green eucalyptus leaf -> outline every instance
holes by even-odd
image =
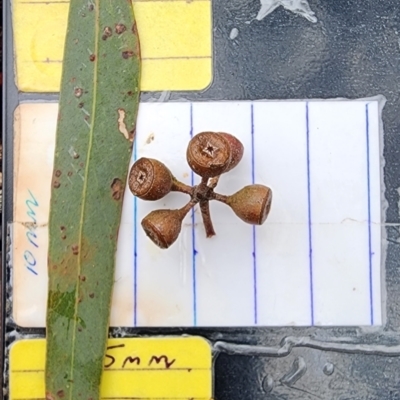
[[[134,136],[139,97],[140,55],[138,36],[131,2],[126,0],[71,0],[64,54],[50,210],[48,267],[49,279],[47,318],[46,399],[99,400],[99,391],[107,338],[114,273],[116,246],[125,184]]]

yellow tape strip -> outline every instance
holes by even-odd
[[[141,87],[143,91],[180,90],[204,90],[212,81],[212,31],[211,0],[134,0],[135,13],[140,36],[143,65]],[[19,90],[27,92],[59,92],[64,42],[66,29],[69,1],[61,0],[13,0],[13,19],[17,86]]]
[[[196,337],[188,338],[147,338],[109,339],[101,390],[101,398],[117,400],[124,399],[161,399],[176,400],[181,399],[210,400],[212,396],[212,363],[211,350],[208,343],[204,339]],[[13,344],[10,354],[10,400],[44,400],[45,389],[44,380],[45,352],[45,340],[36,339],[19,341]]]

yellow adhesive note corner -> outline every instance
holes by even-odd
[[[210,400],[212,396],[212,361],[210,345],[203,339],[195,336],[186,338],[146,338],[110,339],[108,344],[101,389],[101,399],[166,399],[173,400],[177,399]],[[44,400],[45,387],[44,378],[45,354],[45,339],[40,339],[18,341],[12,345],[10,356],[10,400]]]
[[[212,78],[212,31],[211,0],[134,0],[134,8],[140,37],[142,61],[142,75],[141,90],[146,91],[183,90],[201,90],[210,85]],[[69,2],[64,0],[13,0],[13,23],[16,75],[16,83],[19,90],[26,92],[58,92],[60,84],[64,41],[67,25]]]

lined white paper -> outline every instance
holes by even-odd
[[[216,190],[221,193],[230,194],[251,183],[264,183],[273,189],[273,202],[270,216],[262,227],[253,227],[242,222],[224,204],[211,203],[211,212],[217,236],[207,240],[198,208],[187,216],[178,242],[167,250],[158,249],[143,233],[140,222],[147,213],[158,208],[179,208],[189,199],[182,194],[174,193],[156,202],[137,200],[126,190],[119,238],[111,325],[116,326],[265,326],[288,325],[378,325],[382,323],[381,270],[381,215],[379,98],[366,101],[326,101],[162,103],[142,103],[140,107],[133,161],[143,156],[157,158],[166,164],[177,178],[189,184],[199,182],[198,177],[192,174],[185,160],[187,143],[193,135],[202,131],[224,131],[236,135],[245,146],[244,158],[236,168],[221,178]],[[27,268],[26,251],[28,245],[25,222],[31,222],[27,213],[28,196],[33,195],[38,203],[36,216],[47,215],[52,161],[48,156],[54,149],[57,104],[22,104],[18,110],[15,163],[15,217],[13,245],[14,287],[14,319],[20,326],[44,326],[47,282],[47,226],[42,216],[37,232],[40,247],[31,249],[35,259],[34,273]]]

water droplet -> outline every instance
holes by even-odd
[[[325,364],[323,368],[323,373],[328,376],[332,375],[334,371],[334,366],[333,364],[328,362],[328,363]]]
[[[239,34],[239,30],[237,28],[233,28],[230,33],[230,36],[229,36],[231,40],[234,40]]]
[[[273,389],[275,385],[274,386],[274,381],[272,377],[271,376],[267,374],[264,378],[262,382],[262,388],[266,394],[272,392]]]

